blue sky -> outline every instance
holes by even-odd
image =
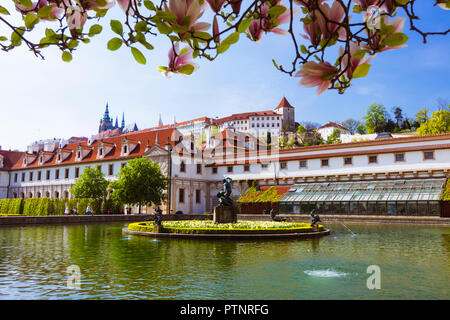
[[[367,77],[355,80],[352,87],[342,96],[333,90],[316,97],[315,88],[305,88],[298,85],[298,78],[293,78],[276,70],[271,62],[274,57],[281,64],[291,64],[291,43],[287,36],[268,34],[257,44],[245,38],[213,62],[202,59],[195,62],[201,67],[191,76],[175,75],[168,79],[163,77],[155,68],[160,65],[167,65],[168,40],[162,37],[152,40],[156,50],[145,52],[147,63],[144,67],[136,63],[126,46],[115,52],[106,50],[106,42],[113,36],[109,29],[109,20],[104,19],[104,32],[88,45],[81,46],[70,63],[61,62],[59,50],[47,50],[45,54],[46,60],[41,60],[23,48],[7,53],[0,51],[0,144],[3,149],[23,149],[35,140],[58,137],[89,136],[97,132],[100,119],[108,101],[112,117],[124,113],[126,122],[136,121],[140,129],[155,126],[161,113],[164,124],[173,123],[174,116],[178,122],[203,116],[216,117],[241,112],[274,109],[284,95],[296,109],[296,122],[309,121],[323,124],[328,121],[343,121],[349,118],[360,119],[372,102],[382,103],[389,111],[399,105],[410,118],[421,108],[427,107],[433,111],[437,109],[437,98],[450,101],[450,67],[448,56],[450,49],[450,36],[431,36],[427,44],[423,44],[420,36],[410,31],[406,23],[404,30],[409,37],[408,47],[383,53],[376,56]],[[423,18],[419,25],[429,31],[444,30],[450,27],[450,12],[431,6],[431,1],[418,1],[416,12]],[[107,14],[108,18],[119,18],[122,13],[117,5]],[[6,30],[0,25],[0,34]]]

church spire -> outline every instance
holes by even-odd
[[[116,119],[114,128],[117,129],[118,127],[118,118],[116,115]]]
[[[121,126],[121,129],[124,129],[125,128],[125,124],[124,113],[123,114]]]
[[[163,126],[163,123],[161,118],[161,114],[159,114],[159,119],[158,126]]]
[[[110,117],[109,116],[109,108],[108,103],[107,101],[105,112],[103,118],[104,121],[111,121]]]

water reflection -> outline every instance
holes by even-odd
[[[257,241],[253,240],[237,241],[158,239],[125,235],[121,231],[123,224],[102,224],[0,228],[0,299],[353,299],[448,299],[448,267],[450,247],[449,229],[439,227],[350,225],[355,237],[341,224],[330,225],[333,231],[331,236],[307,240]],[[382,290],[368,290],[366,286],[368,265],[379,265],[382,273]],[[70,289],[66,286],[68,278],[67,269],[72,264],[80,267],[80,289]]]

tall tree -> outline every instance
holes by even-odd
[[[99,170],[98,166],[94,168],[86,167],[83,172],[80,176],[76,181],[74,185],[70,191],[76,198],[86,198],[101,199],[107,196],[107,189],[109,182],[104,178],[104,174]]]
[[[340,138],[340,133],[341,133],[339,129],[334,129],[331,135],[328,136],[326,143],[329,144],[333,144],[342,143],[342,142]]]
[[[358,126],[359,124],[360,126],[360,121],[350,118],[341,123],[341,125],[349,130],[351,134],[353,134],[355,133]]]
[[[385,131],[386,126],[388,117],[385,107],[383,105],[374,103],[368,108],[367,113],[363,118],[366,131],[370,134],[373,133],[377,133]]]
[[[426,122],[429,118],[428,114],[429,110],[428,108],[422,108],[416,113],[416,117],[415,121],[420,124]]]
[[[394,110],[394,118],[396,119],[396,123],[398,128],[401,128],[403,124],[404,118],[402,113],[402,109],[400,107],[396,107]]]
[[[445,109],[444,109],[433,112],[431,118],[421,124],[417,131],[418,135],[438,134],[450,132],[450,105]]]
[[[125,203],[133,205],[137,204],[139,207],[139,213],[141,213],[141,209],[143,205],[161,205],[165,198],[167,186],[167,179],[160,169],[157,163],[149,160],[146,158],[136,158],[128,161],[128,165],[121,168],[117,176],[118,180],[111,183],[110,187],[113,191],[112,196],[111,196],[114,201],[121,204]]]

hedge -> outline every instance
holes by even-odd
[[[275,234],[298,233],[316,232],[308,223],[284,223],[272,227],[264,227],[264,222],[260,222],[262,227],[258,228],[257,226],[258,222],[253,221],[248,223],[256,225],[248,228],[238,227],[234,228],[230,227],[230,224],[220,224],[209,227],[180,227],[176,226],[178,221],[162,221],[163,232],[167,233],[190,234],[266,234]],[[128,224],[128,229],[132,231],[149,232],[153,232],[153,222],[139,222],[135,223]],[[323,231],[323,226],[319,224],[319,231]],[[197,221],[193,220],[189,223],[194,223]],[[239,222],[235,225],[239,226]],[[287,225],[283,228],[283,224]]]
[[[273,202],[277,202],[281,199],[283,195],[278,194],[277,189],[273,186],[272,186],[265,191],[258,190],[254,187],[249,188],[248,191],[237,200],[238,203],[252,203]]]
[[[95,199],[83,198],[85,199],[63,199],[41,198],[30,198],[25,200],[21,198],[15,199],[0,199],[0,215],[17,215],[36,216],[59,215],[64,215],[66,206],[68,207],[70,212],[74,209],[76,209],[78,214],[84,215],[87,207],[89,205],[94,213],[107,213],[111,209],[113,213],[120,213],[121,207],[115,204],[109,199],[104,201]]]

